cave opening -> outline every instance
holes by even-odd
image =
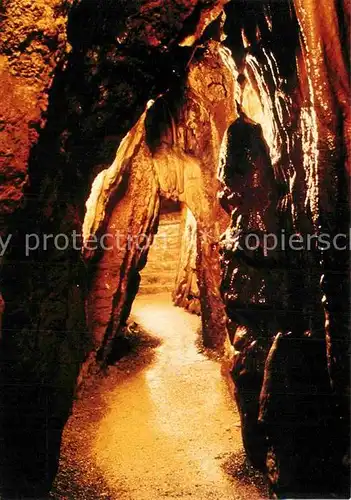
[[[141,269],[138,279],[139,283],[138,290],[131,306],[129,315],[126,319],[126,323],[117,334],[112,344],[111,352],[107,360],[108,364],[114,363],[129,353],[132,346],[128,345],[128,338],[131,331],[154,331],[156,323],[163,320],[167,324],[178,319],[180,324],[185,317],[180,313],[176,315],[169,314],[169,320],[167,316],[172,307],[178,307],[185,311],[201,317],[201,308],[196,269],[196,221],[190,209],[183,203],[174,200],[161,197],[156,233],[148,241],[148,247],[145,267]],[[198,326],[194,331],[194,340],[201,336],[201,318],[199,318]],[[163,331],[160,340],[168,335]],[[183,330],[179,329],[179,336],[185,334]],[[136,339],[131,338],[131,344]]]

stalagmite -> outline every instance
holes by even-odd
[[[300,0],[296,0],[295,5],[303,39],[302,54],[308,91],[304,96],[310,106],[310,115],[313,122],[308,124],[314,147],[306,151],[308,166],[314,161],[315,169],[307,168],[306,174],[310,179],[308,193],[309,200],[313,205],[314,222],[320,232],[326,231],[335,235],[339,233],[346,234],[348,229],[347,216],[347,201],[350,170],[350,150],[351,114],[349,102],[350,96],[350,80],[347,74],[347,64],[346,59],[349,47],[341,47],[338,15],[335,3],[324,0],[318,3],[313,0],[304,3]],[[338,390],[343,390],[348,383],[347,368],[349,362],[345,355],[349,339],[349,331],[346,318],[336,319],[342,310],[347,313],[349,292],[343,291],[344,299],[341,304],[335,304],[332,297],[338,288],[341,279],[345,279],[348,272],[348,258],[345,249],[343,253],[332,248],[324,254],[325,271],[323,276],[324,300],[326,324],[328,363],[331,379]],[[342,11],[346,21],[349,14],[346,5]],[[300,85],[306,85],[303,80]]]

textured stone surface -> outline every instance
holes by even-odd
[[[62,0],[38,1],[3,1],[1,19],[0,74],[0,98],[1,102],[0,121],[0,172],[2,181],[0,191],[0,214],[8,214],[18,208],[23,196],[23,190],[28,180],[28,160],[31,148],[37,142],[40,130],[45,124],[45,112],[48,106],[48,92],[52,84],[55,68],[63,63],[69,49],[66,36],[67,12],[71,2],[62,2]]]
[[[89,275],[78,250],[57,251],[50,244],[48,251],[39,250],[26,256],[24,244],[24,233],[51,234],[81,232],[85,202],[95,175],[111,163],[121,139],[138,119],[147,101],[178,82],[191,54],[192,48],[179,49],[177,42],[197,30],[198,15],[186,22],[195,10],[210,9],[210,3],[181,1],[169,3],[169,8],[163,11],[157,2],[97,1],[20,1],[3,1],[1,6],[0,91],[1,104],[0,139],[0,215],[13,238],[2,265],[2,293],[5,305],[1,351],[2,399],[2,429],[4,433],[2,469],[2,485],[7,497],[22,495],[38,498],[44,497],[56,470],[62,429],[69,414],[76,387],[79,368],[95,344],[86,323],[84,302]]]
[[[172,294],[175,305],[186,308],[188,310],[197,314],[201,314],[200,294],[198,284],[196,268],[197,245],[196,238],[197,232],[196,221],[191,211],[184,205],[182,209],[181,234],[181,245],[177,273],[175,283],[175,287]]]
[[[349,104],[350,88],[350,79],[348,73],[348,57],[349,45],[343,46],[342,35],[347,26],[349,12],[347,6],[338,11],[334,3],[309,1],[307,8],[298,0],[294,3],[303,37],[302,58],[305,68],[305,81],[301,81],[301,86],[305,86],[307,80],[309,92],[303,96],[314,106],[316,131],[318,135],[316,139],[316,166],[314,183],[319,209],[317,222],[320,233],[324,231],[333,235],[348,233],[348,190],[350,171],[350,151],[351,113]],[[323,286],[326,321],[326,334],[329,372],[336,391],[343,391],[349,383],[349,360],[346,354],[349,343],[349,322],[347,318],[349,299],[349,289],[346,284],[349,264],[349,256],[347,252],[333,249],[323,253]],[[337,298],[340,294],[344,299]],[[337,74],[337,79],[331,76]]]
[[[180,224],[180,220],[181,216],[180,211],[168,213],[161,213],[159,221],[158,230],[155,236],[149,252],[146,266],[141,273],[141,281],[139,291],[142,294],[150,294],[166,292],[173,292],[175,286],[176,274],[179,261],[181,241]]]
[[[105,244],[112,246],[112,250],[104,251],[101,257],[91,270],[93,277],[89,292],[88,307],[88,323],[94,335],[94,343],[102,358],[106,358],[111,346],[111,342],[121,326],[128,317],[130,307],[138,288],[140,279],[139,272],[145,264],[145,259],[148,248],[145,235],[152,235],[155,230],[159,212],[159,201],[157,187],[157,181],[153,171],[151,156],[145,145],[141,143],[137,153],[131,161],[127,172],[122,180],[128,188],[114,207],[106,226],[106,234],[110,234]],[[115,231],[119,231],[119,239],[114,238]]]
[[[131,303],[139,285],[138,272],[144,267],[147,251],[129,248],[126,230],[134,239],[141,235],[148,237],[155,231],[159,207],[159,195],[184,202],[191,210],[197,222],[197,273],[200,291],[204,342],[207,347],[222,347],[226,336],[223,304],[219,292],[219,271],[218,248],[219,227],[217,220],[221,210],[217,198],[217,173],[219,161],[220,141],[229,123],[235,116],[234,99],[234,80],[230,65],[230,55],[218,42],[210,41],[194,59],[187,78],[180,107],[175,99],[176,95],[170,92],[159,98],[141,117],[133,129],[122,142],[113,164],[95,179],[87,205],[87,211],[84,223],[86,242],[90,235],[98,235],[108,229],[108,233],[117,232],[122,234],[122,241],[113,243],[114,251],[104,251],[93,272],[92,286],[89,292],[88,320],[94,336],[95,344],[103,360],[114,336],[125,320]]]
[[[348,378],[347,330],[347,279],[348,259],[344,251],[329,250],[321,252],[313,245],[310,250],[294,251],[290,248],[264,252],[262,239],[264,230],[276,235],[297,233],[301,235],[327,233],[332,237],[339,233],[347,234],[348,194],[345,188],[349,145],[344,142],[349,125],[349,111],[344,108],[348,85],[345,79],[347,50],[341,48],[345,33],[341,9],[337,12],[332,2],[297,2],[295,4],[296,21],[286,9],[268,1],[265,6],[254,4],[245,6],[242,22],[243,38],[235,37],[237,6],[228,7],[227,27],[233,27],[228,43],[233,49],[241,73],[238,103],[243,115],[228,129],[225,160],[222,173],[223,187],[221,202],[231,216],[231,223],[221,242],[223,271],[221,289],[228,316],[228,327],[234,350],[232,369],[236,397],[241,413],[244,444],[250,459],[268,472],[273,496],[284,497],[347,496],[349,479],[346,443],[349,439]],[[245,249],[245,235],[255,233],[260,244],[256,251]],[[278,43],[284,31],[290,34],[283,44]],[[325,19],[329,19],[333,28],[326,28]],[[340,80],[331,76],[340,71]],[[301,40],[293,35],[301,31]],[[325,323],[323,305],[326,311]]]

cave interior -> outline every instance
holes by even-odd
[[[147,296],[150,303],[167,292],[171,304],[200,319],[202,333],[197,341],[207,356],[215,356],[236,402],[246,460],[266,478],[270,498],[350,498],[349,222],[350,119],[350,6],[347,0],[45,0],[4,0],[0,7],[0,154],[1,290],[0,313],[1,435],[0,490],[3,498],[53,498],[52,486],[58,471],[63,433],[76,402],[126,355],[123,337],[131,326],[134,300]],[[98,498],[74,493],[69,498]]]

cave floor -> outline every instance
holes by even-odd
[[[194,500],[217,499],[225,500],[230,499],[251,500],[267,498],[265,485],[262,477],[245,463],[240,434],[240,420],[228,386],[221,373],[221,366],[219,362],[206,356],[199,347],[198,336],[200,318],[172,305],[169,294],[139,295],[133,306],[132,317],[148,334],[140,344],[114,366],[90,388],[76,404],[64,431],[59,471],[50,497],[60,499],[88,499],[105,498],[124,500],[190,499]]]

